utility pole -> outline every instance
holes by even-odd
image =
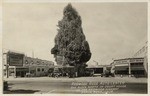
[[[32,58],[34,58],[34,51],[32,49]]]

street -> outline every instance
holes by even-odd
[[[85,77],[73,78],[61,77],[57,78],[47,77],[34,77],[30,78],[7,78],[3,80],[8,81],[8,85],[9,87],[8,91],[4,91],[4,94],[50,94],[54,93],[69,94],[121,94],[119,93],[124,94],[128,93],[135,94],[146,94],[147,92],[147,78],[140,78],[126,77],[120,78],[122,77]]]

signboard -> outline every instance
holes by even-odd
[[[129,64],[123,64],[119,65],[121,64],[117,64],[114,66],[129,66]]]
[[[143,63],[144,62],[144,58],[138,59],[134,58],[136,59],[131,59],[130,62],[133,63]]]
[[[115,64],[126,64],[130,63],[129,60],[118,60],[113,63]]]
[[[23,66],[23,62],[24,54],[16,53],[12,52],[8,52],[8,62],[9,66]]]

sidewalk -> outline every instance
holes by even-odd
[[[33,81],[37,82],[35,81],[41,82],[39,81],[44,82],[42,81],[47,82],[119,82],[134,83],[147,83],[148,81],[148,79],[146,78],[142,78],[126,77],[122,77],[124,78],[118,77],[80,77],[76,78],[60,77],[56,78],[50,77],[31,77],[27,78],[4,78],[5,81],[27,81],[25,82],[31,81]]]

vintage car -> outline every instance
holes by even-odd
[[[57,77],[57,78],[61,76],[62,74],[60,70],[58,69],[60,68],[54,68],[54,69],[51,75],[53,77]]]
[[[102,73],[101,77],[111,77],[109,76],[114,77],[115,77],[114,73],[110,73],[112,72],[109,70],[105,70],[103,74]]]
[[[85,69],[85,76],[94,76],[94,70],[92,69]]]

